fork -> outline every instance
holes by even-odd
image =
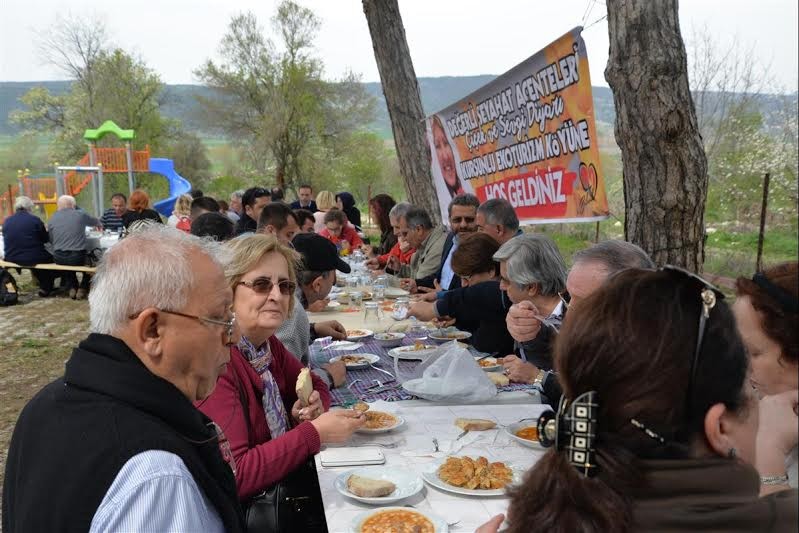
[[[389,372],[377,367],[372,363],[369,363],[369,366],[373,369],[385,374],[389,376],[393,379],[395,378],[395,376]]]

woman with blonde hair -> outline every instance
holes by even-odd
[[[238,345],[231,348],[231,358],[212,395],[197,406],[222,428],[229,442],[236,465],[236,479],[239,496],[243,503],[293,473],[302,472],[308,460],[319,452],[323,443],[345,442],[365,422],[365,418],[353,410],[328,411],[330,404],[330,393],[323,381],[311,372],[313,391],[306,406],[299,399],[294,387],[304,367],[274,334],[291,313],[295,302],[297,254],[274,237],[261,234],[250,234],[232,240],[227,244],[233,256],[224,273],[233,292],[233,309],[241,337]]]
[[[324,219],[326,212],[337,207],[336,197],[331,191],[323,190],[318,193],[316,199],[316,203],[318,211],[314,212],[314,232],[318,233],[325,228]]]
[[[182,194],[176,200],[172,215],[168,219],[167,224],[183,231],[190,232],[191,226],[190,213],[191,215],[191,206],[193,199],[190,194]]]

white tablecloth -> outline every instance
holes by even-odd
[[[419,473],[432,468],[438,459],[431,457],[406,457],[401,453],[432,451],[432,437],[436,437],[442,445],[454,440],[462,430],[453,424],[456,417],[492,419],[506,425],[527,417],[538,417],[548,407],[540,404],[518,405],[469,405],[463,406],[411,405],[407,402],[375,402],[370,409],[395,413],[405,418],[405,425],[393,432],[371,436],[356,434],[353,443],[384,442],[400,442],[396,449],[381,449],[387,459],[385,467],[398,467]],[[504,497],[488,497],[466,496],[445,492],[425,484],[423,490],[415,496],[389,505],[412,505],[420,510],[435,513],[449,522],[460,521],[450,531],[472,531],[495,515],[507,511],[508,500]],[[471,432],[461,439],[466,445],[452,455],[486,456],[490,461],[502,461],[516,468],[526,470],[542,456],[544,451],[525,447],[512,440],[502,428],[481,432]],[[356,515],[376,507],[358,502],[340,494],[334,487],[334,481],[338,475],[355,467],[322,468],[318,454],[316,463],[328,527],[331,533],[347,532]]]

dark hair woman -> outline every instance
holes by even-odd
[[[349,222],[354,225],[357,231],[361,231],[361,214],[355,205],[355,200],[352,194],[348,192],[339,192],[336,196],[337,207],[345,213]]]
[[[499,265],[493,258],[499,247],[497,241],[486,233],[475,233],[462,238],[452,257],[451,265],[454,273],[461,278],[461,288],[440,293],[434,302],[417,301],[410,305],[410,314],[422,320],[442,319],[446,323],[448,318],[453,319],[459,328],[473,333],[472,344],[476,349],[485,352],[513,353],[514,341],[508,332],[506,324],[506,315],[511,303],[500,288],[499,273]]]
[[[797,407],[799,383],[799,316],[797,312],[799,297],[799,264],[794,261],[775,266],[755,275],[752,279],[738,278],[736,285],[737,296],[733,309],[741,336],[751,359],[751,382],[761,397],[759,405],[760,423],[757,439],[757,467],[761,475],[761,495],[790,487],[797,488],[797,443],[799,439],[799,421],[797,417]]]
[[[389,213],[396,204],[395,200],[390,196],[386,194],[378,194],[369,200],[369,207],[372,217],[377,223],[381,233],[379,245],[373,250],[378,255],[383,255],[388,253],[397,244],[397,239],[393,231],[389,216]]]
[[[797,492],[791,489],[759,499],[758,473],[753,466],[758,418],[757,403],[747,379],[749,364],[731,312],[720,295],[696,276],[672,269],[656,271],[630,270],[619,273],[565,318],[556,346],[555,360],[564,395],[555,430],[558,442],[528,473],[522,485],[512,492],[508,518],[511,532],[534,531],[593,532],[718,530],[723,531],[781,531],[797,524]],[[554,435],[550,424],[541,436],[543,444]]]

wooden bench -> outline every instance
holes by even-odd
[[[27,269],[49,270],[58,271],[67,271],[80,272],[92,274],[96,273],[96,267],[63,265],[52,263],[43,263],[32,265],[21,265],[0,259],[0,267],[10,268]]]

